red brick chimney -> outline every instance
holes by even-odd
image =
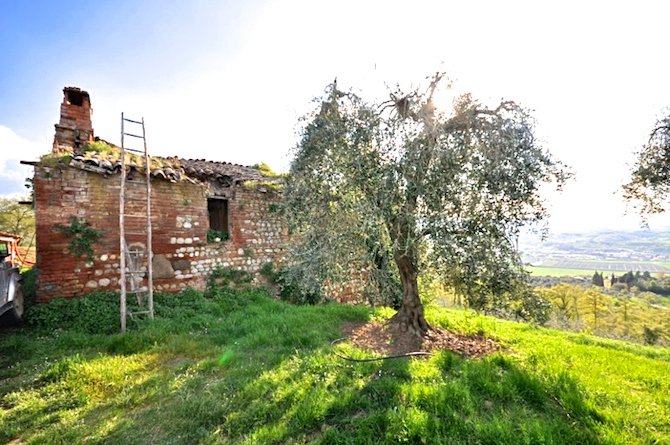
[[[84,143],[89,142],[94,140],[94,136],[91,117],[92,111],[89,94],[77,87],[65,87],[63,90],[64,96],[60,111],[60,122],[55,125],[55,135],[53,147],[53,152],[75,152]]]

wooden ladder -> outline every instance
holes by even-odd
[[[150,318],[154,318],[153,289],[151,203],[151,184],[150,159],[147,149],[144,119],[138,120],[127,119],[122,112],[121,117],[121,171],[119,205],[120,263],[120,295],[121,332],[125,332],[128,317],[134,320],[136,316],[146,315]],[[134,170],[144,166],[146,187],[128,177]],[[142,140],[142,149],[135,149],[126,147],[126,137]],[[145,212],[140,212],[136,210],[138,206],[134,205],[135,211],[127,212],[127,206],[134,201],[138,202]],[[126,125],[133,126],[137,129],[141,128],[141,135],[127,132]],[[135,295],[135,304],[133,308],[129,309],[127,295]],[[134,192],[133,196],[126,195],[130,188]],[[140,163],[136,162],[139,156],[144,156]],[[132,229],[127,232],[126,223]]]

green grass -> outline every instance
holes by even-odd
[[[662,266],[670,269],[670,263],[655,261],[615,261],[593,260],[579,260],[579,262],[584,264],[593,263],[593,267],[585,266],[582,268],[570,268],[552,267],[551,265],[539,266],[527,266],[525,269],[533,275],[538,276],[565,277],[581,276],[590,277],[596,271],[609,275],[613,274],[624,274],[630,270],[612,270],[603,268],[603,264],[613,263],[641,264]],[[665,272],[651,272],[652,276],[661,276]]]
[[[0,443],[45,444],[197,444],[500,444],[599,444],[670,443],[670,350],[571,334],[485,317],[459,310],[427,308],[430,322],[461,332],[482,333],[496,338],[504,348],[500,352],[475,361],[444,351],[427,358],[363,363],[344,362],[332,353],[330,341],[339,337],[342,321],[389,317],[390,310],[339,305],[295,306],[274,300],[255,290],[220,290],[203,295],[193,291],[157,297],[157,320],[140,325],[127,334],[91,334],[75,326],[55,330],[43,313],[46,326],[0,332]],[[346,344],[337,347],[354,356],[369,355]],[[80,304],[81,311],[91,310],[91,304]]]

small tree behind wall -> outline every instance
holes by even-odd
[[[370,289],[379,293],[392,292],[394,277],[398,277],[402,290],[400,308],[392,320],[413,335],[425,335],[429,329],[418,292],[417,278],[424,266],[436,267],[456,290],[462,293],[472,306],[485,307],[497,296],[508,300],[516,295],[528,295],[526,288],[517,293],[525,275],[515,245],[516,236],[522,226],[540,222],[547,214],[539,192],[541,184],[554,181],[560,186],[568,176],[560,164],[539,145],[533,133],[533,122],[526,110],[507,100],[490,109],[466,94],[455,100],[453,109],[437,109],[434,98],[439,88],[449,88],[442,73],[430,78],[426,87],[407,91],[395,89],[386,101],[371,104],[353,94],[340,91],[335,83],[329,86],[314,113],[305,118],[305,126],[292,163],[285,196],[295,242],[290,255],[289,274],[305,286],[317,289],[325,282],[346,282],[350,277],[352,267],[362,267],[371,281]]]

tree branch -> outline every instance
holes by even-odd
[[[664,125],[656,127],[651,133],[648,142],[648,144],[652,144],[652,141],[656,135],[656,133],[662,130],[670,132],[670,124],[666,125]]]
[[[498,107],[493,110],[487,109],[489,108],[484,109],[476,108],[475,111],[477,114],[492,115],[497,115],[503,109],[508,111],[514,109],[518,105],[513,101],[505,101],[500,103]]]

